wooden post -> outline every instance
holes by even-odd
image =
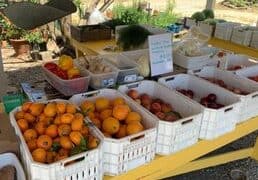
[[[215,8],[216,0],[207,0],[206,5],[206,9],[214,9]]]

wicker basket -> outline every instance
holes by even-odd
[[[91,25],[75,26],[71,25],[71,37],[80,42],[94,41],[98,40],[111,39],[111,30],[109,27],[102,25]]]

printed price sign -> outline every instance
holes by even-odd
[[[166,33],[168,34],[162,34],[149,36],[148,40],[149,44],[150,63],[151,71],[151,76],[155,76],[171,72],[173,71],[173,67],[172,50],[172,38],[170,33]]]

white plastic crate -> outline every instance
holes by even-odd
[[[16,176],[17,180],[26,180],[25,174],[21,165],[18,159],[15,155],[16,154],[10,153],[2,153],[4,154],[0,154],[0,169],[6,166],[13,166],[15,168],[16,172]],[[3,178],[2,176],[1,178]]]
[[[187,74],[178,74],[178,75],[166,77],[159,79],[160,83],[174,90],[179,89],[190,89],[195,93],[194,97],[197,102],[203,97],[205,97],[209,94],[212,93],[217,95],[217,102],[225,105],[225,107],[218,109],[205,108],[204,110],[201,128],[200,135],[199,137],[202,139],[209,139],[207,140],[213,139],[225,134],[234,130],[240,113],[240,102],[239,97],[228,91],[222,88],[191,75]]]
[[[225,22],[223,23],[217,23],[216,26],[214,36],[215,37],[219,39],[228,40],[230,40],[232,35],[233,29],[234,27],[239,26],[241,25],[238,23],[229,22]]]
[[[245,55],[237,54],[227,54],[225,58],[226,61],[227,62],[220,65],[222,66],[218,68],[228,70],[231,68],[236,67],[234,66],[239,66],[243,68],[250,67],[248,66],[258,65],[257,63],[258,63],[254,58],[249,57]],[[224,64],[224,68],[223,66]]]
[[[190,28],[193,26],[196,26],[197,24],[196,20],[194,19],[193,19],[186,17],[185,20],[185,27]]]
[[[215,26],[213,25],[211,25],[207,23],[201,21],[197,23],[199,24],[198,25],[202,33],[203,33],[209,36],[210,38],[213,34],[215,29]]]
[[[251,42],[253,31],[251,28],[245,29],[248,27],[243,26],[241,27],[235,27],[232,32],[231,41],[231,42],[235,42],[234,43],[246,46],[249,46]]]
[[[111,68],[111,72],[105,73],[103,73],[97,74],[90,71],[84,67],[80,67],[83,69],[90,75],[90,86],[94,89],[108,88],[113,87],[116,85],[118,73],[118,69],[116,67],[109,63],[105,61],[103,57],[99,56],[98,56],[101,60],[102,63]],[[94,55],[93,57],[95,57]],[[82,56],[81,58],[83,58]],[[84,92],[86,92],[85,90]],[[77,94],[79,94],[78,92]]]
[[[85,92],[88,90],[88,86],[90,81],[90,78],[89,73],[82,69],[78,66],[75,67],[77,67],[81,70],[80,71],[82,77],[74,79],[69,80],[65,80],[60,78],[56,75],[44,67],[45,63],[42,66],[43,71],[45,75],[46,80],[55,88],[60,92],[66,96],[69,96],[80,93]],[[57,61],[52,61],[55,63],[57,63]]]
[[[252,37],[250,45],[252,47],[258,49],[258,30],[256,31],[254,31]]]
[[[103,148],[103,165],[104,173],[107,175],[113,176],[121,174],[145,164],[146,164],[153,160],[155,156],[156,141],[157,133],[157,123],[155,119],[149,114],[145,112],[143,108],[139,108],[136,103],[129,99],[118,91],[111,89],[102,89],[100,90],[82,94],[74,95],[69,101],[78,105],[79,105],[85,100],[93,101],[99,97],[105,97],[110,99],[114,99],[116,97],[124,97],[126,104],[128,104],[132,110],[138,112],[142,116],[142,120],[143,126],[147,129],[142,132],[119,139],[108,138],[104,136],[100,130],[98,130],[100,134],[102,134]]]
[[[132,61],[127,57],[120,54],[114,53],[116,54],[111,54],[101,56],[110,63],[114,65],[118,70],[117,84],[122,84],[129,83],[137,81],[139,73],[138,74],[137,65],[134,61]]]
[[[256,66],[253,66],[243,69],[235,71],[236,74],[240,76],[245,77],[247,81],[249,81],[253,83],[258,84],[258,82],[254,81],[250,79],[249,78],[249,77],[258,76],[258,65],[254,65]]]
[[[49,164],[45,164],[34,161],[25,141],[24,137],[17,124],[15,117],[15,113],[21,110],[21,107],[16,107],[9,115],[11,124],[14,128],[15,132],[18,137],[20,141],[20,151],[23,165],[27,172],[27,179],[32,180],[51,180],[58,179],[81,180],[98,180],[102,179],[103,175],[102,160],[102,146],[103,145],[99,144],[98,148],[84,152],[56,162]],[[92,134],[100,139],[101,139],[99,134],[95,127],[88,126]],[[65,101],[63,100],[52,100],[47,102],[58,101]]]
[[[170,103],[174,110],[182,115],[182,118],[174,122],[170,122],[161,120],[154,115],[146,109],[145,110],[159,123],[158,128],[158,133],[157,142],[156,153],[162,155],[167,155],[181,150],[193,145],[198,141],[201,124],[203,108],[196,102],[192,102],[156,82],[152,81],[140,81],[142,82],[133,83],[126,85],[120,86],[118,90],[127,96],[127,92],[131,89],[135,89],[140,94],[147,93],[151,97],[160,99],[165,102]],[[138,104],[139,108],[145,108],[139,105]]]
[[[210,65],[214,65],[218,63],[211,57],[216,53],[217,49],[215,48],[208,47],[204,47],[200,49],[203,53],[203,55],[201,56],[189,57],[191,56],[186,56],[177,51],[173,51],[173,58],[174,64],[175,64],[187,69],[199,69],[205,66]]]
[[[206,67],[201,70],[193,71],[196,76],[208,78],[214,78],[222,80],[226,83],[225,84],[231,87],[237,88],[244,91],[251,93],[247,95],[237,95],[240,97],[241,103],[240,110],[241,108],[240,114],[239,123],[247,120],[258,115],[258,85],[256,85],[247,81],[243,78],[232,73],[225,71],[212,67]]]

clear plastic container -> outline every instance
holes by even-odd
[[[81,75],[82,77],[74,79],[69,80],[65,80],[60,78],[56,75],[44,67],[45,64],[43,64],[42,67],[46,79],[53,87],[66,96],[71,96],[75,94],[80,94],[78,93],[86,92],[88,89],[88,87],[90,79],[89,73],[86,71],[77,66],[80,70]],[[52,61],[55,63],[57,63],[57,61]]]
[[[117,68],[118,70],[117,84],[122,84],[129,83],[137,81],[137,76],[138,78],[139,73],[137,69],[137,64],[132,61],[127,57],[120,54],[111,54],[107,55],[103,55],[102,57]]]

